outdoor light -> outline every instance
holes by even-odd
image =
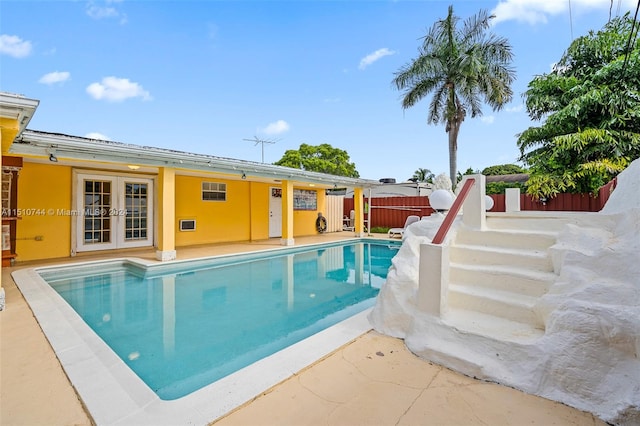
[[[141,167],[137,165],[128,165],[127,167],[131,170],[137,170]]]
[[[485,210],[487,211],[491,210],[494,206],[494,202],[493,198],[488,195],[485,195]]]
[[[246,179],[246,174],[243,172],[241,177],[242,179]]]
[[[56,156],[52,153],[50,153],[49,158],[50,161],[53,162],[58,162],[58,160]]]
[[[450,208],[453,202],[453,197],[450,192],[444,189],[439,189],[432,192],[429,196],[429,200],[431,207],[435,210],[439,212],[446,210]]]

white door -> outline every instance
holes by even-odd
[[[153,179],[126,176],[83,174],[78,174],[76,184],[76,208],[73,213],[76,220],[76,251],[84,251],[149,246],[153,246]]]
[[[269,215],[269,236],[270,238],[282,236],[282,197],[281,188],[271,187],[270,190]]]

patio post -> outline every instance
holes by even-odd
[[[175,260],[177,256],[175,248],[175,169],[163,167],[158,170],[158,221],[158,235],[156,255],[157,260],[164,261]]]
[[[290,246],[295,244],[294,238],[293,213],[293,182],[289,180],[283,180],[281,184],[282,190],[282,230],[281,245]]]

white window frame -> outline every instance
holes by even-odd
[[[207,181],[201,181],[201,200],[208,202],[227,202],[227,185],[226,183]],[[206,199],[204,194],[223,194],[224,199]]]

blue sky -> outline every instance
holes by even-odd
[[[522,95],[533,76],[548,72],[574,38],[601,28],[609,18],[635,8],[636,0],[545,0],[301,1],[21,1],[1,0],[0,5],[0,90],[40,100],[40,105],[28,128],[33,129],[261,162],[261,146],[243,139],[259,139],[277,142],[263,146],[265,163],[278,161],[287,149],[296,149],[303,143],[314,145],[327,143],[348,152],[362,178],[407,180],[417,168],[427,168],[436,174],[448,173],[448,144],[444,126],[427,126],[426,119],[429,97],[405,112],[400,105],[401,94],[390,85],[395,71],[415,57],[421,38],[434,21],[446,17],[448,5],[453,3],[455,14],[464,19],[482,9],[495,13],[493,31],[511,41],[517,78],[513,86],[514,100],[498,113],[485,106],[482,118],[465,119],[458,140],[458,167],[461,171],[517,161],[516,135],[531,125],[523,105]]]

